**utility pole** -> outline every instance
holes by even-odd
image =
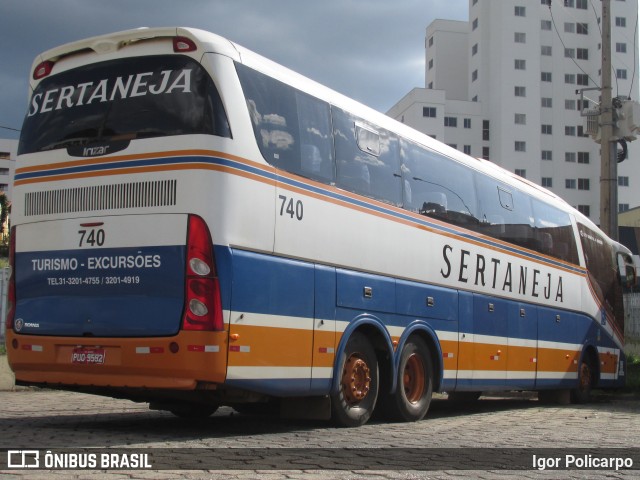
[[[610,0],[602,0],[602,75],[601,110],[601,164],[600,187],[600,227],[611,239],[618,240],[618,223],[617,212],[618,208],[617,189],[618,185],[617,170],[616,142],[611,140],[613,136],[613,126],[612,86],[611,77],[612,68],[611,57],[611,27]]]

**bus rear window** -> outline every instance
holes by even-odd
[[[23,154],[86,145],[144,138],[192,134],[206,134],[231,137],[230,128],[218,93],[211,78],[200,64],[188,57],[174,55],[138,57],[108,61],[82,66],[45,79],[38,86],[32,95],[22,130],[18,153]]]

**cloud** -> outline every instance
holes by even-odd
[[[378,110],[385,111],[412,88],[424,84],[424,37],[426,26],[436,18],[466,19],[468,0],[327,0],[310,2],[297,0],[112,0],[105,2],[93,0],[12,0],[10,8],[0,14],[0,39],[5,47],[0,54],[0,62],[3,88],[0,92],[0,125],[19,128],[27,105],[28,82],[32,61],[38,53],[68,42],[95,35],[144,26],[193,26],[217,33]],[[11,136],[7,130],[0,130],[0,137]]]

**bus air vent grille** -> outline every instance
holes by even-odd
[[[60,189],[35,192],[29,192],[25,194],[25,216],[45,215],[94,211],[169,206],[176,204],[176,180],[162,180],[158,181],[138,182]]]

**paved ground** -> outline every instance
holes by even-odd
[[[14,376],[7,363],[7,359],[6,355],[0,355],[0,390],[11,390],[14,385]]]
[[[150,452],[154,460],[175,470],[93,471],[0,470],[0,478],[158,478],[163,479],[186,478],[342,479],[451,478],[640,478],[640,471],[594,471],[574,470],[538,472],[530,468],[526,470],[454,471],[456,462],[485,461],[506,456],[496,464],[521,469],[518,460],[523,451],[530,460],[532,452],[581,455],[583,447],[598,452],[605,448],[640,447],[640,398],[603,396],[588,406],[541,406],[533,396],[522,395],[518,398],[485,398],[466,409],[454,408],[444,400],[435,401],[426,420],[415,423],[371,423],[356,429],[336,429],[323,422],[284,421],[267,416],[240,415],[226,407],[207,420],[186,422],[163,412],[149,411],[144,404],[73,393],[31,389],[0,392],[0,450],[33,448],[58,452],[84,452],[87,447],[129,448],[134,452]],[[445,467],[438,471],[406,470],[404,466],[413,463],[418,455],[435,462],[444,458]],[[381,470],[361,470],[362,463],[377,462]],[[333,461],[345,470],[324,470]],[[196,458],[207,470],[176,470],[181,468],[198,468]],[[640,463],[640,449],[631,451],[637,457],[636,468]],[[278,448],[277,455],[266,448]],[[7,458],[2,458],[0,464],[6,466]],[[226,470],[218,470],[215,465],[222,465]],[[434,451],[424,447],[446,449]]]

